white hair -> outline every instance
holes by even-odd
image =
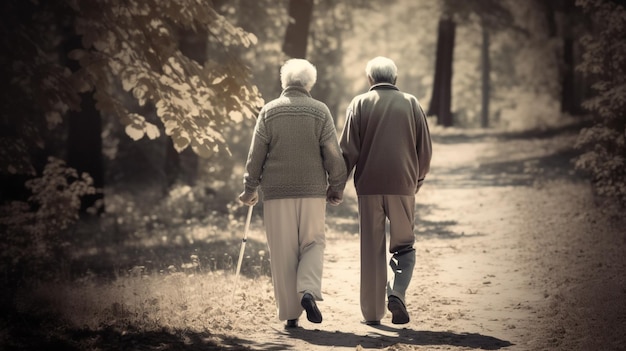
[[[385,57],[379,56],[374,58],[368,62],[365,70],[368,77],[375,83],[382,83],[382,82],[394,84],[396,80],[397,76],[397,68],[393,60]]]
[[[317,76],[317,71],[314,65],[304,59],[288,59],[281,68],[280,73],[281,85],[284,90],[287,86],[298,85],[303,87],[308,91],[310,91],[316,82]]]

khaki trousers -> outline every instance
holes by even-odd
[[[298,319],[302,313],[301,299],[304,292],[308,292],[318,300],[322,300],[321,285],[325,244],[325,216],[326,202],[324,198],[294,198],[292,199],[280,199],[264,201],[264,219],[270,257],[270,264],[275,297],[277,304],[279,320]]]
[[[386,296],[393,295],[398,297],[404,302],[407,288],[411,280],[415,263],[414,236],[415,196],[391,195],[363,195],[358,197],[361,245],[361,270],[360,303],[363,316],[366,321],[380,321],[385,315],[385,308]],[[389,251],[392,255],[389,265],[394,273],[393,286],[387,281],[386,234],[386,222],[389,218]]]

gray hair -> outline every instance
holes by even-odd
[[[382,56],[378,56],[368,62],[365,70],[368,77],[375,83],[382,83],[382,82],[394,84],[396,80],[397,76],[397,68],[393,60]]]
[[[296,85],[304,87],[308,91],[310,91],[316,82],[317,76],[317,71],[314,65],[313,65],[308,61],[304,59],[288,59],[281,68],[280,73],[281,85],[284,90],[288,86]]]

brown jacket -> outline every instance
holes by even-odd
[[[400,91],[396,86],[386,83],[372,85],[369,91],[354,98],[347,109],[347,117],[341,137],[340,143],[348,174],[355,168],[354,179],[357,195],[415,195],[430,168],[432,149],[430,134],[425,115],[417,99],[412,95]]]

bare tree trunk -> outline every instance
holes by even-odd
[[[102,152],[102,119],[100,114],[95,105],[95,101],[92,91],[81,95],[81,105],[79,111],[70,111],[68,114],[67,165],[77,170],[79,174],[84,172],[89,174],[93,179],[94,183],[94,187],[101,190],[104,186],[104,160]],[[98,200],[104,200],[104,193],[100,191],[92,195],[85,195],[82,199],[80,213],[85,214],[87,209],[95,205]],[[67,40],[64,46],[64,52],[68,53],[74,49],[82,47],[81,40],[79,36],[71,35]],[[79,63],[68,59],[67,66],[73,71],[79,70]],[[104,203],[98,207],[98,213],[104,212]]]
[[[312,16],[313,6],[313,0],[290,0],[288,12],[291,19],[286,31],[283,47],[283,52],[287,55],[294,58],[306,58],[307,46],[307,42],[309,31],[310,21]]]
[[[445,126],[453,126],[453,120],[451,110],[451,104],[452,100],[451,87],[453,68],[452,69],[456,23],[450,18],[445,16],[440,19],[438,29],[438,36],[436,56],[435,76],[433,87],[433,92],[428,113],[428,115],[437,115],[437,124]]]
[[[483,23],[482,32],[481,64],[482,81],[482,85],[481,89],[482,97],[481,122],[481,128],[489,128],[489,113],[490,91],[490,72],[491,68],[489,51],[490,43],[490,38],[489,31]]]
[[[544,2],[546,14],[548,21],[548,34],[552,37],[559,37],[562,41],[563,45],[557,54],[561,65],[559,76],[561,87],[561,94],[560,99],[561,107],[561,111],[573,115],[579,115],[583,113],[582,102],[585,98],[587,88],[589,84],[582,74],[577,73],[575,69],[580,59],[579,55],[577,55],[577,41],[575,31],[576,25],[580,25],[579,20],[575,17],[577,12],[574,0],[562,0],[555,2]],[[562,13],[561,19],[558,20],[557,12]]]

